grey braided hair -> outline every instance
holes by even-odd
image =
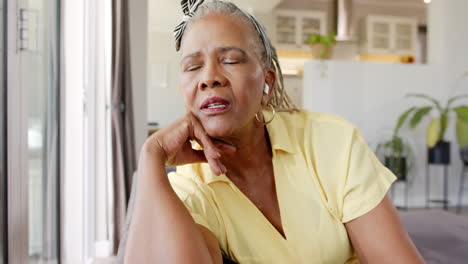
[[[189,24],[212,13],[221,13],[236,16],[251,24],[254,28],[258,35],[257,48],[258,52],[265,67],[273,69],[276,74],[276,85],[273,89],[273,94],[268,104],[275,108],[278,111],[295,111],[297,109],[290,98],[287,94],[284,88],[284,84],[282,72],[278,59],[277,53],[269,38],[263,25],[252,15],[236,6],[236,5],[230,2],[219,0],[214,0],[211,2],[203,4],[204,0],[181,0],[181,4],[184,15],[183,21],[174,29],[174,36],[176,44],[176,50],[179,51],[184,33]]]

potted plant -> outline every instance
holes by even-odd
[[[408,116],[412,115],[409,122],[411,128],[415,128],[420,123],[422,119],[434,110],[438,112],[438,117],[431,120],[426,133],[426,137],[428,148],[428,162],[431,164],[450,164],[450,142],[445,140],[445,135],[450,119],[450,113],[453,111],[456,115],[457,128],[460,132],[457,133],[457,139],[459,143],[463,143],[467,141],[466,137],[466,133],[468,133],[466,126],[468,123],[468,105],[461,105],[454,107],[451,106],[457,100],[468,97],[468,94],[460,95],[449,98],[444,108],[439,101],[425,94],[408,94],[407,97],[411,97],[424,99],[431,103],[430,105],[419,107],[412,107],[406,111]]]
[[[333,52],[333,48],[336,43],[336,37],[335,39],[336,34],[333,32],[327,35],[314,34],[310,34],[308,40],[309,45],[311,45],[313,55],[321,59],[330,59],[332,56]]]
[[[400,135],[399,137],[399,132],[403,124],[411,112],[410,110],[407,110],[398,117],[397,122],[390,140],[378,144],[376,152],[384,157],[384,165],[394,173],[398,178],[398,180],[403,180],[404,182],[407,178],[407,175],[412,166],[412,151],[410,146]]]

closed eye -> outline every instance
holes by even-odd
[[[222,63],[227,64],[237,64],[240,62],[238,61],[230,60],[226,60]]]
[[[194,71],[202,67],[199,65],[194,65],[193,66],[189,66],[187,69],[186,67],[186,71]]]

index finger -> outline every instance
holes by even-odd
[[[226,167],[221,163],[219,159],[221,155],[215,146],[211,139],[206,132],[199,122],[195,118],[191,118],[192,125],[193,131],[193,135],[199,142],[202,145],[205,156],[209,164],[212,171],[217,175],[223,174],[227,171]]]

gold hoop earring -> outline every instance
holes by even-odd
[[[257,114],[255,116],[257,122],[262,125],[266,125],[272,122],[276,114],[276,111],[274,107],[270,104],[267,105],[272,109],[273,115],[270,120],[269,120],[266,122],[264,122],[260,121]]]

